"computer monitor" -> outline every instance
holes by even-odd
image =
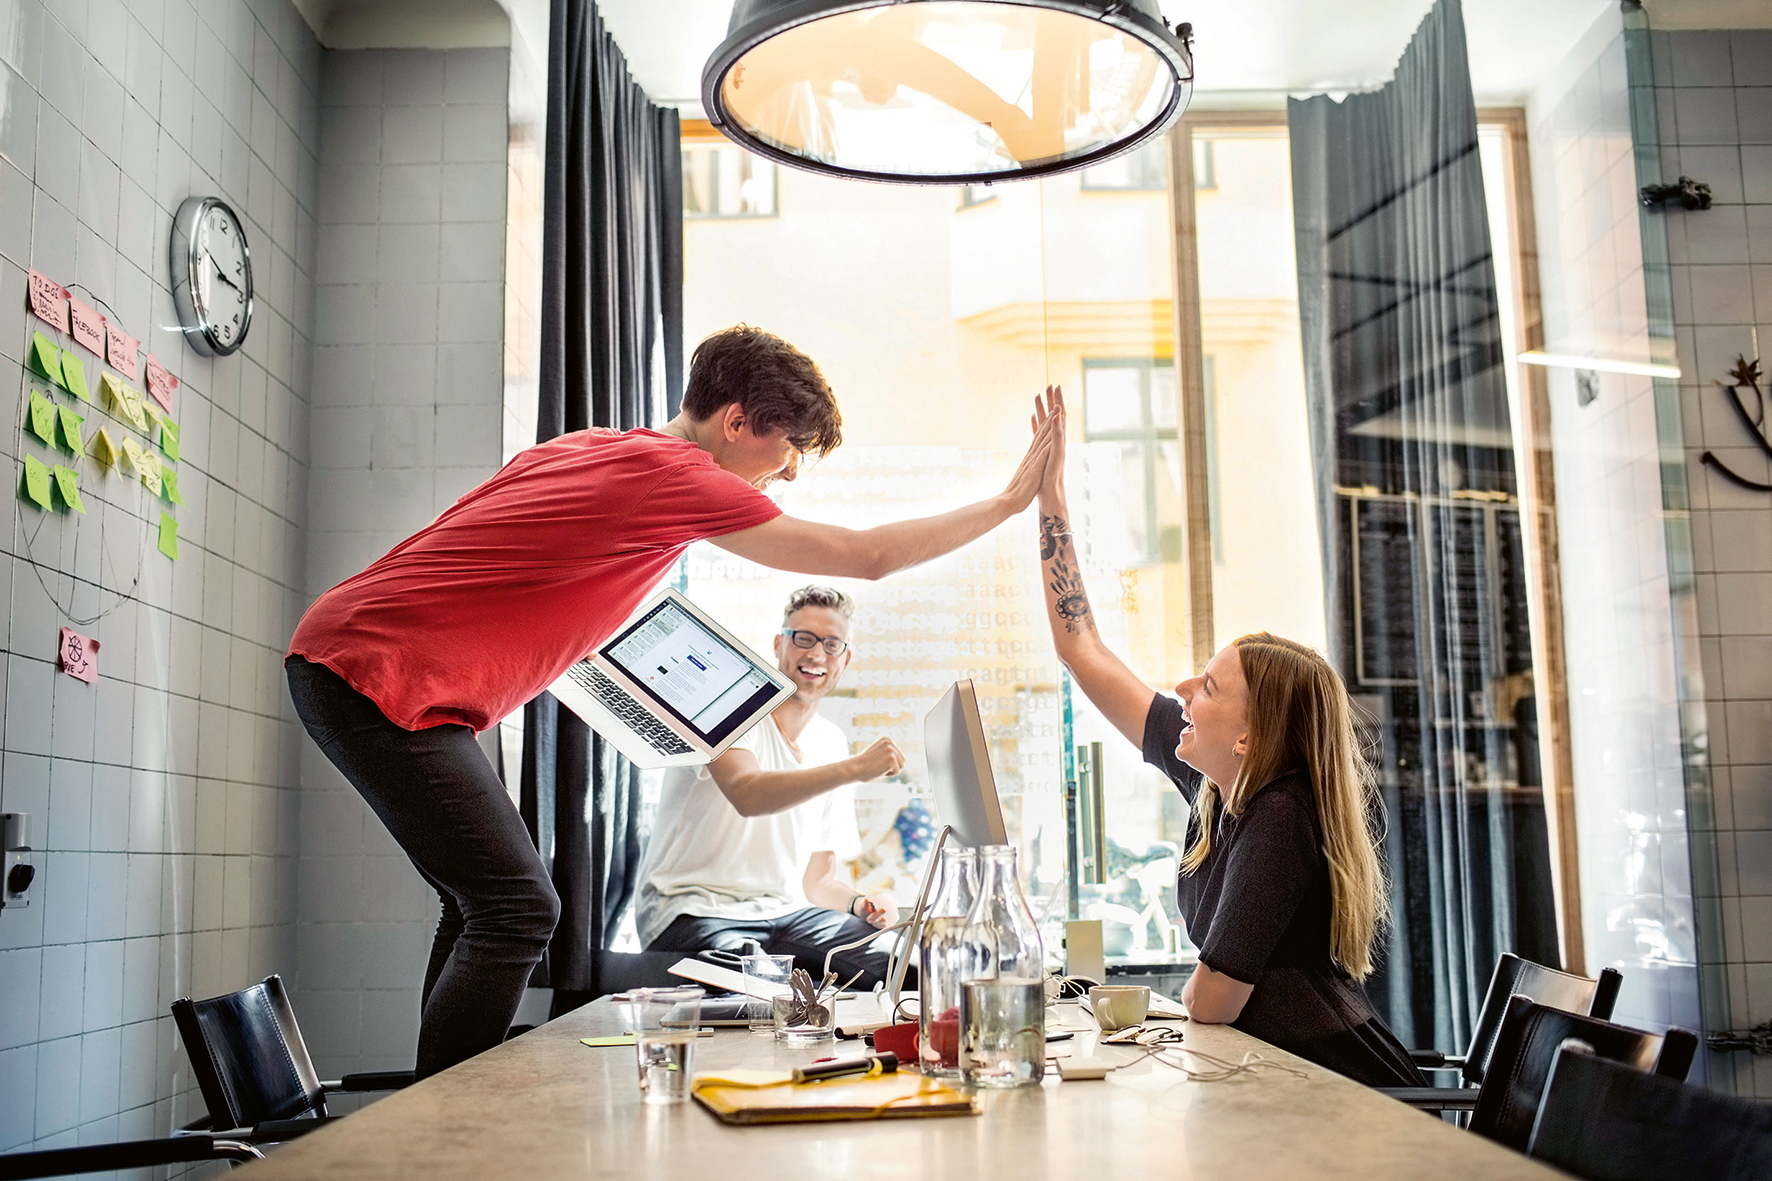
[[[957,841],[969,847],[1009,843],[996,790],[988,746],[972,680],[956,681],[925,717],[925,747],[927,766],[939,821],[953,827]]]

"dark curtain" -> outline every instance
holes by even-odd
[[[682,351],[681,163],[677,112],[651,104],[632,76],[591,0],[553,0],[550,39],[543,244],[541,357],[537,442],[589,427],[633,428],[659,425],[675,414],[681,399]],[[526,706],[520,806],[562,901],[561,920],[535,981],[563,993],[598,994],[597,963],[633,893],[641,849],[639,772],[546,693]]]
[[[1384,848],[1395,918],[1380,972],[1367,989],[1405,1044],[1463,1050],[1498,953],[1512,951],[1554,966],[1557,956],[1538,763],[1525,582],[1501,330],[1460,0],[1440,0],[1416,32],[1387,87],[1337,102],[1321,96],[1289,103],[1301,317],[1334,658],[1361,710],[1387,813]]]

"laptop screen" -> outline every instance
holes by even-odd
[[[677,603],[666,598],[600,649],[600,654],[709,745],[717,745],[777,693],[776,683],[749,656],[725,641]]]

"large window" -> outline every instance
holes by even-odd
[[[686,139],[682,150],[684,215],[688,218],[744,218],[773,217],[777,215],[777,166],[772,162],[754,155],[729,142],[698,142]]]
[[[1083,429],[1085,442],[1113,444],[1122,481],[1122,496],[1128,557],[1143,564],[1180,561],[1180,491],[1175,478],[1181,468],[1177,440],[1176,394],[1173,363],[1167,359],[1087,359],[1083,369]]]

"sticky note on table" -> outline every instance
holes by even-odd
[[[178,424],[169,419],[162,419],[160,426],[160,443],[161,449],[168,459],[175,463],[180,460],[180,438]]]
[[[184,502],[179,490],[177,472],[169,467],[161,471],[162,491],[165,498],[173,504],[182,505]]]
[[[82,428],[84,418],[65,406],[57,407],[63,445],[75,455],[85,455],[85,449]]]
[[[148,451],[142,454],[140,461],[141,480],[150,493],[157,497],[162,493],[162,470],[159,457]]]
[[[52,468],[54,481],[64,503],[72,510],[84,514],[85,510],[78,489],[78,476],[75,471],[57,463]]]
[[[89,453],[93,459],[99,463],[101,469],[108,469],[118,462],[119,450],[106,428],[101,426],[94,436]]]
[[[28,397],[28,421],[31,432],[47,445],[53,446],[55,442],[56,407],[36,389],[30,389]]]
[[[105,319],[91,306],[76,298],[70,297],[68,303],[72,335],[76,341],[97,355],[104,355]]]
[[[61,365],[61,352],[57,345],[42,333],[36,331],[33,335],[30,363],[35,372],[59,385],[64,381]]]
[[[58,284],[32,268],[28,275],[29,298],[32,311],[38,318],[64,332],[68,331],[69,299],[67,291]]]
[[[63,377],[62,386],[83,401],[92,401],[86,378],[85,363],[73,349],[62,350],[61,365]]]
[[[161,552],[171,559],[176,560],[179,556],[179,550],[177,538],[177,522],[171,515],[163,512],[160,521],[158,547]]]
[[[52,476],[49,468],[28,453],[24,458],[24,495],[45,510],[51,508],[51,492]]]
[[[171,375],[153,354],[148,354],[146,366],[147,391],[167,412],[171,412],[173,405],[172,398],[179,384],[179,379]]]
[[[98,676],[96,663],[100,646],[99,642],[65,627],[61,631],[61,640],[59,654],[62,671],[71,676],[90,684],[96,682]]]
[[[139,379],[139,341],[128,334],[115,324],[107,321],[105,358],[108,363],[131,381]]]

